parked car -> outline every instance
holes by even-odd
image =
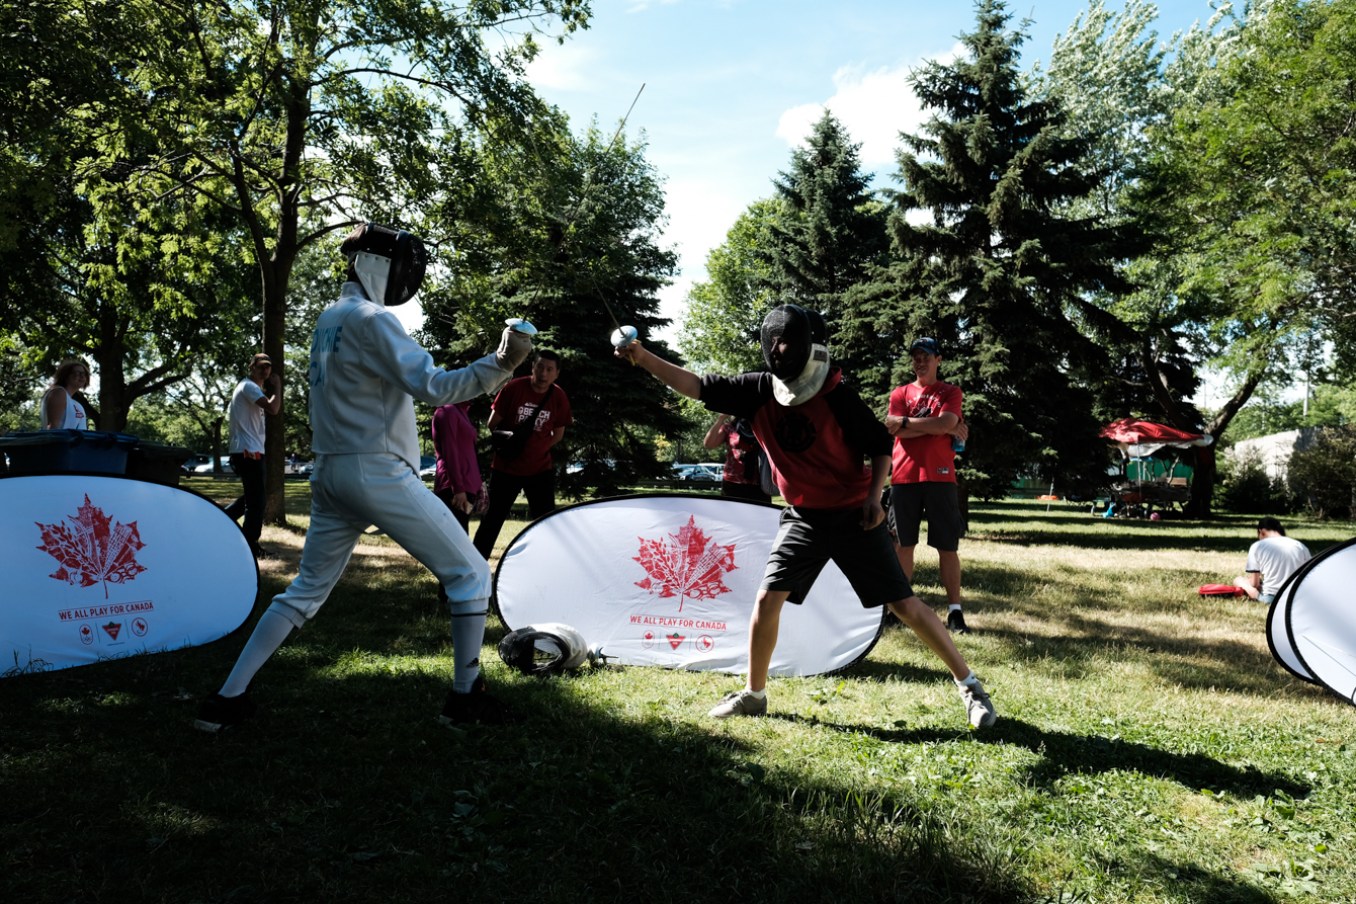
[[[287,476],[309,476],[313,469],[313,462],[289,459],[284,462],[284,474]]]
[[[211,461],[211,457],[204,453],[193,453],[181,466],[182,473],[187,474],[195,473],[198,467],[205,464],[210,466]]]
[[[215,472],[210,457],[207,461],[198,465],[193,469],[193,473],[198,474],[211,474]],[[230,464],[229,456],[221,456],[219,460],[221,464],[221,472],[225,474],[233,474],[233,469]]]
[[[673,463],[672,468],[674,478],[679,480],[713,482],[721,482],[723,475],[723,466],[716,463]]]
[[[420,461],[420,467],[418,472],[420,479],[433,480],[436,476],[436,457],[429,455],[422,455]]]

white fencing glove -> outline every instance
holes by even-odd
[[[525,361],[533,349],[531,338],[526,334],[515,330],[511,327],[506,327],[501,336],[501,341],[495,353],[497,364],[502,370],[513,371]]]

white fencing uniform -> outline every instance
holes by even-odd
[[[367,299],[358,283],[347,282],[339,299],[319,316],[313,336],[309,369],[313,467],[311,523],[305,539],[298,576],[268,607],[298,627],[314,617],[341,576],[358,539],[368,526],[376,525],[434,573],[446,589],[454,617],[462,610],[486,610],[490,589],[490,569],[447,508],[418,477],[419,453],[413,397],[432,405],[450,404],[494,392],[512,376],[490,354],[459,370],[444,370],[408,335],[392,311]],[[457,660],[474,651],[457,651]]]

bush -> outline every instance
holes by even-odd
[[[1342,426],[1322,430],[1311,448],[1293,453],[1288,468],[1289,489],[1312,517],[1350,519],[1356,511],[1356,427]]]
[[[1283,479],[1269,476],[1261,458],[1256,452],[1237,456],[1221,456],[1220,461],[1218,498],[1224,507],[1236,513],[1287,514],[1295,510],[1295,497]]]

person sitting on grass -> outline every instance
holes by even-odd
[[[1302,542],[1288,537],[1280,521],[1273,517],[1262,517],[1257,524],[1257,541],[1252,544],[1247,555],[1244,574],[1235,578],[1234,583],[1252,600],[1269,605],[1289,577],[1312,556],[1309,550]]]
[[[749,669],[746,687],[728,695],[708,712],[713,718],[766,715],[768,705],[766,685],[784,603],[802,603],[825,564],[832,560],[849,580],[864,607],[887,606],[941,659],[953,676],[973,728],[992,726],[997,716],[989,697],[935,613],[913,591],[901,567],[885,525],[881,497],[891,461],[891,438],[883,425],[828,360],[826,326],[821,315],[796,305],[781,305],[766,315],[760,332],[767,371],[728,377],[696,374],[655,355],[637,341],[617,349],[615,354],[641,367],[674,390],[702,402],[708,409],[751,419],[754,433],[767,456],[781,495],[787,503],[754,606],[749,635]]]

